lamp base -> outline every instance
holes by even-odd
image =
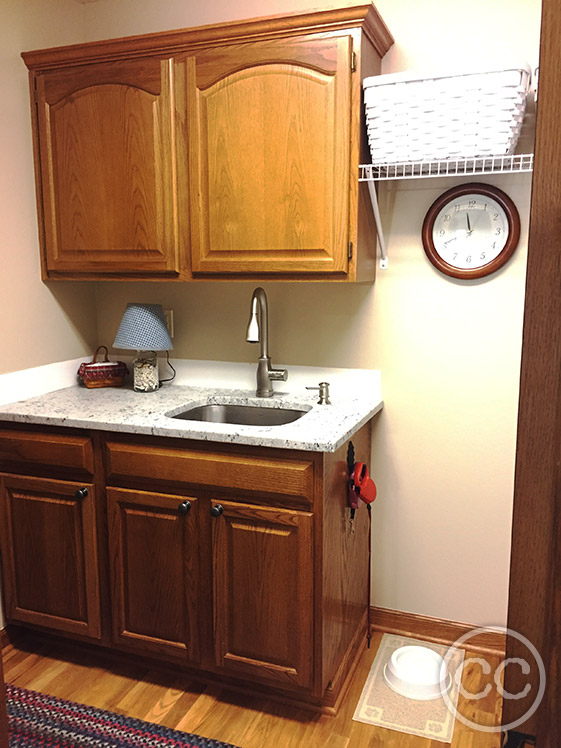
[[[159,389],[159,381],[158,360],[155,352],[138,354],[133,361],[133,390],[139,392],[152,392]]]

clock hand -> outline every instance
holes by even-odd
[[[451,242],[457,240],[457,237],[454,237],[450,239],[443,243],[443,246],[445,246],[449,244]]]
[[[468,226],[467,236],[470,236],[473,231],[473,230],[471,227],[469,215],[470,214],[466,212],[467,228]]]

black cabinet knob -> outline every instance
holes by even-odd
[[[77,489],[74,494],[74,497],[79,500],[84,499],[88,496],[88,489],[87,487],[83,487]]]
[[[191,508],[191,502],[187,500],[186,500],[179,504],[178,509],[179,513],[185,515],[189,513]]]
[[[212,517],[218,517],[223,513],[224,509],[222,505],[221,504],[217,504],[217,505],[212,506],[210,512]]]

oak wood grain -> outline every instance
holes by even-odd
[[[144,657],[149,668],[155,660],[172,662],[186,672],[251,693],[259,692],[290,705],[306,703],[309,708],[334,712],[341,702],[365,641],[367,602],[367,534],[362,524],[352,538],[345,520],[346,486],[346,446],[335,456],[312,453],[96,432],[91,434],[94,471],[89,487],[94,520],[90,525],[72,504],[75,482],[35,476],[6,476],[7,486],[18,486],[19,495],[8,502],[8,510],[19,512],[15,525],[8,517],[1,529],[3,554],[8,557],[14,547],[25,559],[20,568],[30,579],[12,578],[20,564],[4,565],[4,579],[7,601],[22,593],[31,612],[18,608],[7,620],[41,627],[84,641],[88,639],[87,624],[62,618],[58,597],[84,615],[83,564],[71,563],[69,572],[55,551],[73,531],[71,549],[78,548],[77,519],[92,533],[87,552],[69,552],[95,567],[99,642],[109,650]],[[57,586],[40,582],[52,572],[70,592],[65,598]],[[47,441],[61,430],[45,427],[34,431]],[[356,437],[366,454],[369,424]],[[188,499],[192,510],[180,520],[178,509]],[[211,507],[225,506],[224,516],[211,517]],[[52,467],[30,462],[29,469],[46,470]],[[85,435],[68,428],[68,437]],[[40,512],[32,511],[38,501]]]
[[[171,481],[187,484],[196,484],[242,490],[266,492],[312,499],[314,466],[312,458],[266,457],[255,456],[250,452],[236,454],[211,447],[205,450],[181,446],[175,447],[159,446],[157,442],[151,444],[109,439],[106,444],[107,472],[110,481],[129,476],[150,478],[155,475],[161,481]]]
[[[31,103],[43,279],[216,280],[268,278],[272,280],[370,282],[375,278],[375,235],[365,187],[358,188],[359,147],[365,140],[361,99],[361,76],[376,70],[360,60],[371,55],[378,63],[394,41],[373,5],[367,5],[259,19],[27,53],[22,56],[30,69]]]
[[[176,496],[125,489],[107,488],[109,519],[109,547],[112,589],[114,642],[137,650],[170,654],[192,662],[198,659],[199,623],[198,601],[200,596],[199,580],[198,503],[196,498],[189,496]],[[188,512],[182,512],[183,502],[188,502]]]
[[[381,631],[410,637],[423,639],[441,644],[452,645],[462,636],[471,632],[476,628],[473,624],[459,622],[406,612],[372,606],[370,614],[371,627],[375,631]],[[470,638],[462,648],[469,648],[471,652],[490,654],[497,657],[505,657],[506,635],[490,629]]]
[[[50,694],[170,727],[229,742],[244,748],[262,748],[266,745],[292,748],[439,748],[442,743],[357,722],[352,718],[382,634],[376,633],[370,650],[364,652],[337,716],[315,714],[300,704],[290,705],[271,701],[265,693],[254,695],[242,694],[220,685],[204,685],[197,678],[163,669],[150,668],[117,661],[111,654],[74,652],[53,644],[37,649],[24,640],[5,663],[6,680],[21,687],[34,689],[39,683]],[[500,736],[475,731],[456,722],[451,748],[500,748]],[[491,697],[468,704],[475,721],[497,724],[500,701],[495,688]],[[474,693],[481,691],[492,677],[483,675],[481,667],[475,666],[464,671],[464,686]],[[489,660],[493,669],[498,663],[499,658]]]
[[[561,115],[561,71],[558,64],[557,51],[561,42],[561,7],[553,0],[543,0],[542,9],[539,103],[537,107],[536,139],[531,206],[517,442],[508,619],[508,626],[531,641],[544,659],[547,675],[547,690],[539,710],[515,729],[536,736],[538,748],[556,748],[561,742],[561,727],[558,717],[558,706],[561,700],[561,680],[559,676],[559,646],[561,642],[561,477],[560,469],[561,437],[561,298],[559,291],[561,280],[561,189],[559,123]],[[527,677],[516,667],[505,670],[505,686],[511,693],[521,693],[529,682],[532,688],[527,698],[504,701],[504,718],[507,723],[521,716],[531,705],[537,694],[538,679],[535,667]],[[518,640],[508,640],[507,656],[528,658],[528,651]]]
[[[0,486],[3,512],[2,535],[3,576],[6,614],[8,621],[20,621],[96,638],[100,636],[99,586],[96,529],[95,491],[93,484],[79,484],[49,479],[0,474]],[[87,490],[86,497],[78,497],[74,494],[78,488]]]
[[[36,464],[54,466],[58,468],[81,468],[89,473],[93,473],[93,452],[92,443],[89,437],[47,433],[9,429],[0,429],[0,464],[4,467],[17,465],[21,469],[23,465]]]
[[[173,69],[171,62],[151,60],[151,71],[146,61],[122,62],[122,76],[117,63],[100,64],[87,71],[78,70],[75,79],[65,70],[42,74],[36,78],[39,142],[47,271],[106,271],[172,273],[178,272],[177,199],[175,177],[174,129],[175,123],[172,101]],[[160,79],[159,86],[153,84],[156,71]]]
[[[347,268],[350,111],[350,36],[334,38],[305,38],[301,41],[258,42],[201,53],[188,60],[187,80],[191,163],[192,267],[194,273],[346,272]]]
[[[369,516],[366,506],[362,504],[356,511],[353,525],[350,524],[350,511],[347,504],[347,487],[348,477],[347,458],[348,442],[336,452],[325,455],[323,474],[322,533],[321,547],[323,571],[322,580],[322,690],[331,685],[337,691],[342,673],[337,672],[358,630],[361,635],[361,644],[365,643],[367,634],[366,621],[370,596],[369,589],[370,580],[369,573],[370,558],[369,551]],[[356,461],[368,462],[370,458],[370,425],[360,429],[352,438]]]
[[[370,2],[360,5],[300,13],[287,14],[197,27],[80,44],[63,47],[24,52],[22,56],[29,69],[51,69],[70,64],[83,64],[127,58],[141,58],[147,55],[168,56],[193,49],[232,42],[293,36],[309,32],[313,27],[323,32],[339,32],[357,26],[363,26],[370,42],[381,58],[395,41],[375,7]]]
[[[307,687],[311,685],[313,653],[313,607],[310,603],[315,575],[312,536],[312,515],[308,513],[222,501],[212,501],[212,507],[221,506],[223,510],[220,516],[212,518],[212,552],[214,576],[214,621],[216,664],[228,672]]]

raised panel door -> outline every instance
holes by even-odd
[[[54,630],[81,634],[96,638],[100,638],[100,608],[95,516],[95,494],[93,485],[39,478],[3,475],[0,480],[4,520],[2,525],[3,573],[7,619],[44,626]]]
[[[110,548],[110,566],[113,608],[113,637],[115,642],[141,649],[191,660],[198,660],[199,538],[197,499],[136,490],[107,488]]]
[[[214,588],[214,625],[216,664],[226,672],[275,681],[278,685],[310,687],[312,678],[313,648],[313,560],[312,515],[306,512],[213,500],[212,505],[215,516],[211,517]]]
[[[284,40],[232,45],[186,59],[191,180],[192,273],[346,273],[348,263],[349,201],[351,39],[347,36],[296,40]]]
[[[154,58],[92,65],[52,71],[36,77],[40,166],[44,225],[45,262],[47,273],[121,273],[137,275],[178,273],[178,232],[177,227],[172,83],[173,67],[170,60],[161,61]]]

